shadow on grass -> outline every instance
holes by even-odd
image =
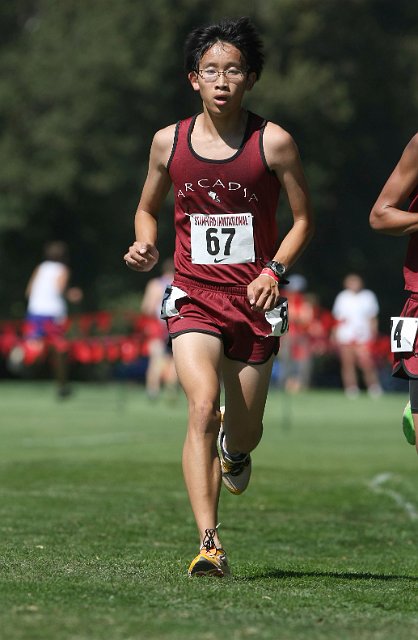
[[[286,579],[310,577],[315,578],[323,578],[325,577],[348,580],[365,580],[388,581],[393,581],[402,580],[414,582],[418,582],[418,576],[386,574],[376,574],[368,572],[339,572],[327,571],[323,572],[319,571],[297,571],[276,569],[271,571],[263,572],[249,576],[237,578],[243,581],[251,581],[261,579]]]

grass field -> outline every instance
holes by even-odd
[[[222,539],[234,573],[232,580],[187,579],[187,566],[197,551],[197,537],[182,479],[180,461],[186,411],[182,396],[173,405],[165,401],[148,402],[141,387],[127,384],[103,385],[79,384],[72,399],[58,404],[49,383],[1,382],[0,447],[1,536],[0,637],[4,640],[128,640],[141,639],[216,640],[267,639],[410,640],[418,637],[418,535],[417,455],[401,434],[400,418],[407,396],[395,393],[374,401],[365,396],[350,402],[338,391],[314,391],[290,398],[273,389],[268,399],[263,440],[253,457],[253,478],[247,493],[238,497],[222,492],[220,515]]]

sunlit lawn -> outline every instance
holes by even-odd
[[[6,640],[29,639],[116,640],[143,639],[337,639],[386,640],[418,638],[418,561],[416,552],[418,527],[417,456],[400,431],[400,417],[407,397],[397,392],[374,401],[365,396],[350,402],[338,391],[315,391],[291,397],[272,390],[267,407],[264,439],[253,456],[253,477],[247,493],[239,497],[222,492],[220,515],[222,537],[234,574],[231,580],[187,579],[187,566],[197,551],[197,537],[183,482],[180,462],[186,415],[185,400],[149,402],[139,384],[79,384],[72,399],[57,403],[50,383],[1,382],[0,451],[1,530],[0,637]]]

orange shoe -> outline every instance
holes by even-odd
[[[217,548],[214,541],[215,529],[206,529],[202,546],[198,555],[194,558],[189,567],[188,572],[189,577],[198,576],[223,577],[231,575],[225,552],[222,548]]]

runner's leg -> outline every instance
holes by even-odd
[[[409,383],[409,390],[411,409],[412,416],[415,430],[415,434],[418,434],[418,379],[410,378]],[[418,437],[415,441],[417,452],[418,454]]]
[[[217,513],[221,481],[220,464],[217,454],[216,441],[220,425],[219,405],[220,397],[220,366],[223,355],[222,341],[215,336],[196,332],[188,332],[180,335],[173,339],[173,354],[179,381],[186,395],[189,409],[188,428],[183,450],[183,469],[186,486],[199,533],[202,542],[206,529],[215,529],[217,524]],[[219,546],[217,534],[214,541]]]
[[[263,430],[263,416],[270,380],[272,367],[275,356],[273,354],[267,362],[259,365],[252,365],[230,360],[224,357],[223,376],[225,391],[225,421],[224,426],[226,443],[226,447],[229,453],[248,453],[256,447],[261,439]]]

